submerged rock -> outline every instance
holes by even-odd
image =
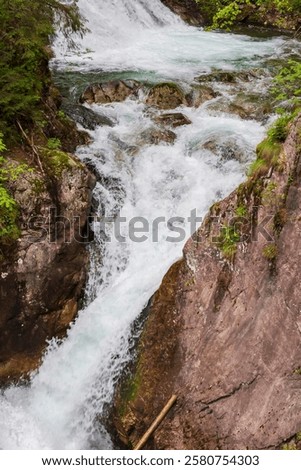
[[[211,87],[203,85],[199,85],[201,86],[194,86],[192,90],[186,97],[187,102],[188,106],[197,107],[201,106],[204,102],[211,100],[219,96],[219,93],[215,91]]]
[[[208,74],[204,74],[196,78],[197,81],[201,83],[206,82],[218,82],[227,84],[231,84],[241,82],[249,82],[264,76],[267,76],[267,72],[262,69],[252,69],[254,70],[240,71],[227,71],[215,70]]]
[[[139,145],[157,145],[163,142],[173,144],[176,139],[176,134],[170,130],[166,129],[157,129],[153,128],[155,129],[150,129],[143,132],[140,136],[139,141]]]
[[[158,116],[154,119],[156,123],[167,126],[173,127],[177,127],[191,124],[191,122],[189,118],[183,114],[181,113],[165,113]]]
[[[218,156],[224,160],[234,160],[238,161],[242,163],[246,161],[248,156],[245,151],[245,150],[240,147],[237,143],[235,139],[231,138],[222,142],[217,139],[210,139],[201,146],[207,150]]]
[[[92,84],[88,86],[81,96],[80,101],[82,103],[86,102],[89,104],[97,103],[98,104],[103,104],[115,102],[121,102],[132,96],[137,96],[138,91],[141,86],[139,82],[132,80],[115,80],[110,82]]]
[[[120,149],[118,150],[123,151],[133,155],[133,154],[137,153],[139,149],[135,145],[129,144],[118,137],[118,135],[116,135],[112,133],[112,134],[109,135],[110,140],[116,144],[117,149]]]
[[[181,105],[186,105],[185,93],[181,90],[179,86],[173,83],[162,83],[154,86],[149,92],[145,101],[147,105],[159,108],[160,109],[172,109],[176,108]]]
[[[242,110],[249,118],[258,120],[263,121],[267,120],[271,114],[273,110],[272,104],[270,99],[269,99],[264,96],[256,94],[252,95],[253,94],[238,93],[233,101],[233,105]]]
[[[250,94],[238,93],[236,96],[235,94],[232,100],[224,98],[218,99],[213,103],[209,103],[207,108],[208,112],[213,111],[217,113],[223,112],[229,114],[233,114],[238,116],[242,119],[252,119],[265,122],[269,117],[272,111],[272,105],[270,101],[261,95],[254,95]]]
[[[301,306],[299,282],[301,261],[301,240],[300,141],[301,117],[294,123],[278,158],[278,165],[250,178],[227,198],[212,207],[202,226],[185,246],[183,259],[172,266],[154,297],[138,348],[138,357],[132,376],[127,379],[127,388],[121,387],[116,395],[114,421],[119,436],[128,446],[135,445],[173,394],[178,396],[177,403],[148,442],[146,449],[276,449],[300,432],[301,414],[300,390],[301,382],[300,312]]]

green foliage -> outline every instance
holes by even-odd
[[[47,142],[47,148],[50,150],[56,150],[60,149],[62,145],[60,139],[56,138],[49,138]]]
[[[289,123],[299,114],[301,107],[301,63],[296,61],[288,61],[287,67],[284,67],[274,79],[274,85],[271,92],[277,102],[281,105],[278,109],[279,118],[274,123],[268,132],[268,141],[271,145],[283,143],[287,138],[289,130]]]
[[[47,148],[42,150],[43,162],[48,171],[49,175],[53,176],[57,178],[61,176],[62,172],[67,169],[70,169],[78,164],[70,157],[68,153],[62,151],[57,149],[49,150],[51,149]]]
[[[19,237],[19,230],[17,224],[18,212],[18,208],[16,203],[14,199],[4,187],[0,185],[0,244],[7,244],[15,240]]]
[[[64,111],[63,110],[59,110],[57,113],[57,117],[63,121],[66,121],[64,120],[68,121],[69,119],[66,115]]]
[[[1,26],[0,39],[0,106],[1,110],[0,127],[4,130],[12,126],[17,120],[29,123],[38,118],[39,104],[48,84],[49,76],[48,67],[49,51],[47,47],[50,37],[54,32],[54,26],[55,18],[59,21],[66,35],[70,35],[71,31],[81,31],[82,23],[75,3],[69,5],[65,5],[56,0],[0,0],[0,22]]]
[[[262,192],[262,201],[264,205],[269,205],[273,203],[277,199],[276,195],[277,185],[275,182],[270,182]]]
[[[33,170],[26,164],[8,164],[4,158],[0,156],[0,184],[4,182],[11,181],[11,182],[15,181],[22,175],[26,173],[31,173]]]
[[[270,143],[283,143],[286,139],[288,135],[288,126],[289,122],[293,119],[291,114],[284,114],[278,118],[271,127],[268,132],[268,137],[270,141]]]
[[[294,109],[295,109],[301,106],[301,63],[294,60],[289,60],[287,66],[283,68],[276,77],[274,81],[274,86],[272,92],[275,98],[279,102],[285,102],[287,107],[288,104]]]
[[[6,245],[12,242],[18,238],[20,234],[20,231],[18,227],[18,222],[19,210],[16,202],[9,191],[8,185],[24,175],[32,173],[33,170],[27,164],[9,163],[7,161],[1,154],[6,148],[3,142],[3,137],[0,132],[0,245]]]
[[[247,212],[247,207],[244,205],[240,205],[236,208],[235,213],[238,217],[244,217],[246,216],[248,211]]]
[[[19,235],[19,230],[17,224],[18,212],[18,208],[16,202],[3,184],[9,179],[10,173],[8,169],[4,168],[5,160],[1,155],[0,158],[0,243],[1,245],[9,243],[12,241],[17,239]],[[0,153],[5,150],[5,146],[2,139],[2,135],[0,133]],[[13,172],[13,178],[17,177],[17,170]]]
[[[124,416],[127,411],[129,405],[137,398],[141,384],[141,379],[140,374],[137,369],[135,373],[133,372],[126,378],[122,387],[122,391],[119,402],[120,403],[119,408],[119,413],[121,417]]]
[[[253,1],[249,0],[197,0],[197,2],[200,6],[201,10],[204,14],[211,28],[228,29],[230,28],[240,20],[241,14],[245,7],[252,6],[255,8],[260,6],[264,0],[257,0]]]
[[[218,244],[219,248],[224,256],[229,259],[233,258],[237,250],[237,245],[240,241],[240,235],[239,233],[234,226],[232,226],[224,225],[221,230],[221,232],[219,237]]]
[[[282,448],[282,450],[297,450],[296,443],[294,442],[289,442],[291,443],[284,444]]]
[[[42,194],[45,190],[46,189],[46,185],[44,180],[39,178],[34,178],[31,183],[32,185],[32,189],[35,194],[38,195]]]
[[[281,152],[282,146],[279,141],[274,141],[272,137],[268,137],[258,145],[256,150],[257,154],[257,165],[254,161],[254,166],[251,165],[251,169],[253,168],[255,171],[261,167],[261,172],[262,176],[271,165],[277,165],[278,163],[279,156]]]
[[[0,132],[0,155],[5,149],[6,151],[6,147],[3,141],[3,136]]]
[[[283,143],[286,139],[288,134],[289,126],[290,121],[293,119],[294,115],[286,113],[279,117],[274,123],[268,132],[267,138],[257,146],[257,158],[250,166],[248,172],[248,176],[257,178],[266,174],[271,166],[274,166],[279,172],[283,171],[283,163],[280,158]]]
[[[274,261],[276,258],[278,254],[278,250],[276,245],[274,244],[270,244],[263,248],[263,256],[269,261]]]
[[[265,159],[261,158],[257,158],[250,166],[248,170],[248,176],[254,176],[258,177],[264,175],[268,170],[268,165]]]
[[[283,20],[288,19],[295,13],[300,14],[301,6],[301,0],[196,0],[200,7],[208,22],[212,28],[229,29],[251,12],[256,12],[261,8],[263,14],[266,12],[273,12],[275,17],[275,11],[279,16],[280,25]]]
[[[214,28],[229,29],[237,20],[241,11],[240,7],[242,2],[240,2],[232,1],[230,4],[225,6],[219,10],[218,10],[213,19],[213,23],[212,27]]]

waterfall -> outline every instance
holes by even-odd
[[[178,242],[165,240],[170,233],[167,225],[161,224],[157,238],[138,243],[129,238],[126,223],[121,227],[121,234],[126,238],[122,242],[115,239],[113,224],[108,224],[107,233],[113,239],[104,243],[102,225],[96,221],[94,225],[96,242],[91,248],[92,260],[90,278],[87,290],[92,300],[81,313],[62,344],[51,342],[41,367],[33,376],[29,386],[11,386],[0,395],[0,447],[4,449],[67,449],[110,448],[112,444],[100,420],[104,408],[112,399],[116,377],[128,359],[131,326],[160,284],[162,278],[172,263],[180,258],[185,240]],[[99,127],[90,134],[94,142],[77,150],[78,157],[93,164],[101,177],[96,186],[93,198],[99,202],[99,212],[111,217],[118,213],[128,221],[135,217],[142,217],[151,225],[156,218],[182,217],[180,224],[188,239],[190,233],[187,218],[195,208],[199,216],[203,216],[214,201],[228,194],[244,179],[247,163],[254,158],[256,145],[264,137],[265,128],[257,121],[242,121],[239,117],[209,111],[205,105],[197,109],[181,108],[193,124],[176,129],[176,144],[145,145],[138,147],[139,136],[154,125],[141,98],[103,106],[93,106],[93,110],[114,119],[116,124],[113,128]],[[54,70],[69,71],[82,76],[83,72],[97,71],[107,78],[126,72],[127,77],[141,75],[145,81],[148,77],[155,81],[170,79],[177,81],[186,87],[196,74],[216,68],[228,69],[252,67],[267,57],[282,43],[281,39],[259,40],[237,35],[210,33],[185,25],[158,0],[80,0],[78,4],[90,30],[80,43],[78,52],[68,51],[62,38],[58,37],[55,46],[56,58],[53,63]],[[226,160],[204,148],[203,144],[214,137],[223,142],[233,138],[244,154],[244,160]]]
[[[179,25],[183,22],[158,0],[128,0],[127,2],[118,0],[111,0],[107,2],[100,0],[79,0],[78,3],[82,16],[88,20],[86,24],[89,30],[81,42],[82,51],[89,53],[91,50],[106,54],[109,49],[112,54],[119,52],[121,47],[124,49],[132,44],[137,44],[139,41],[139,37],[147,31],[159,30],[160,27],[166,26]],[[56,45],[56,56],[64,59],[67,52],[67,44],[62,35],[59,35]]]

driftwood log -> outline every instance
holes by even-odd
[[[162,422],[168,413],[175,403],[177,399],[177,395],[173,395],[152,424],[135,447],[134,450],[142,450],[145,445],[154,432]]]

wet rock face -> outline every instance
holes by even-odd
[[[87,87],[80,99],[81,104],[85,102],[89,104],[97,103],[100,104],[104,104],[114,102],[121,102],[125,100],[131,96],[137,96],[140,85],[139,83],[133,80],[113,80],[115,81],[106,82],[102,84],[93,84]]]
[[[242,119],[253,119],[259,121],[266,122],[272,112],[272,106],[270,101],[262,96],[258,95],[244,94],[240,93],[231,99],[227,98],[222,98],[215,101],[209,104],[207,108],[209,112],[214,112],[218,113],[223,112],[225,113],[239,116]]]
[[[118,80],[97,84],[92,84],[86,88],[80,99],[80,103],[95,104],[104,104],[123,101],[131,97],[138,98],[138,91],[142,89],[147,94],[144,101],[147,106],[163,110],[174,109],[180,106],[184,106],[199,107],[205,102],[219,96],[219,93],[215,91],[212,87],[205,84],[193,85],[191,92],[185,95],[183,91],[177,84],[170,82],[160,83],[152,87],[148,91],[141,83],[131,80],[122,81]],[[93,129],[98,125],[107,125],[112,126],[114,123],[107,118],[96,113],[92,110],[79,105],[65,105],[65,109],[67,113],[85,127],[89,129]],[[206,74],[206,80],[201,77],[200,81],[211,81]]]
[[[263,69],[254,69],[246,71],[219,71],[215,70],[211,73],[202,75],[195,79],[200,83],[200,104],[211,99],[216,98],[205,106],[210,115],[222,112],[232,115],[236,115],[245,120],[249,119],[266,122],[269,116],[273,111],[271,99],[266,92],[266,87],[270,86],[271,77],[269,72]],[[190,93],[191,97],[195,94],[199,87],[194,87],[194,91]],[[200,105],[197,101],[196,105]]]
[[[161,143],[165,143],[172,144],[176,139],[176,134],[170,130],[166,129],[158,129],[154,128],[154,129],[147,130],[142,133],[140,137],[139,143],[141,146],[146,145],[157,145]]]
[[[163,83],[155,86],[151,88],[146,99],[146,104],[160,109],[174,109],[181,105],[187,104],[186,100],[185,95],[181,89],[175,84],[171,83]]]
[[[149,449],[259,449],[278,448],[301,431],[300,374],[301,355],[300,322],[301,303],[299,286],[301,259],[300,231],[301,183],[300,141],[301,117],[292,126],[290,134],[279,157],[281,164],[260,177],[255,176],[224,200],[214,205],[199,231],[186,245],[183,259],[172,267],[165,277],[152,302],[149,316],[138,347],[138,359],[132,381],[136,385],[130,399],[120,389],[115,402],[115,425],[121,439],[128,445],[138,441],[173,393],[178,395],[177,403],[147,445]],[[221,228],[229,225],[239,214],[240,241],[231,256],[224,250]]]
[[[205,85],[202,85],[198,86],[194,86],[191,92],[186,96],[187,104],[190,106],[195,107],[199,107],[204,103],[209,100],[211,100],[219,96],[219,93],[215,91],[210,87]]]
[[[272,112],[272,105],[269,99],[264,99],[264,97],[256,95],[239,93],[234,100],[233,104],[234,110],[235,108],[238,110],[238,114],[243,118],[246,116],[247,119],[256,119],[260,121],[265,121]]]
[[[25,178],[18,179],[13,186],[14,197],[20,208],[22,233],[14,248],[4,248],[7,255],[0,265],[0,334],[2,339],[0,345],[0,382],[4,383],[19,378],[37,367],[48,340],[54,337],[62,337],[77,314],[86,279],[88,260],[85,233],[91,202],[91,195],[95,180],[89,171],[78,161],[70,155],[70,166],[62,171],[61,177],[53,180],[48,187],[44,184],[47,179],[36,170]]]
[[[208,74],[203,74],[196,78],[199,83],[210,82],[216,82],[230,84],[242,82],[251,82],[257,79],[269,75],[264,69],[252,69],[254,70],[242,71],[228,71],[214,70]]]
[[[165,113],[160,115],[155,118],[155,122],[161,125],[169,126],[175,128],[180,126],[192,124],[188,117],[181,113]]]
[[[106,116],[99,114],[88,108],[81,105],[69,104],[64,104],[63,109],[68,116],[75,121],[80,124],[86,129],[95,130],[97,126],[106,126],[113,127],[114,123],[111,119]]]
[[[199,26],[204,24],[204,20],[202,15],[200,9],[195,0],[162,0],[162,4],[163,3],[174,12],[180,16],[184,21],[192,25]]]
[[[211,139],[203,143],[203,148],[210,151],[213,154],[219,157],[224,160],[236,160],[242,163],[244,162],[246,163],[250,156],[246,153],[245,149],[241,148],[234,139],[230,138],[225,141],[220,141],[217,139]]]

